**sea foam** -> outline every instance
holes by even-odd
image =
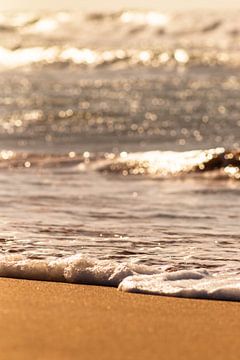
[[[191,298],[200,298],[220,300],[233,300],[240,301],[240,275],[235,276],[233,275],[226,276],[209,275],[207,272],[195,270],[197,271],[178,271],[175,273],[169,273],[147,276],[143,275],[139,276],[132,276],[123,280],[119,286],[119,289],[123,291],[141,293],[178,297]]]
[[[2,256],[0,260],[0,276],[25,279],[63,282],[83,284],[109,286],[118,287],[119,291],[169,296],[174,297],[197,298],[240,301],[240,274],[231,274],[225,275],[211,274],[205,269],[182,270],[171,272],[167,272],[165,268],[159,269],[146,266],[128,263],[119,263],[111,261],[101,261],[78,254],[76,255],[56,260],[40,260],[26,259],[20,255]]]

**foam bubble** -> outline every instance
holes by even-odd
[[[99,261],[80,254],[75,255],[63,258],[51,260],[48,259],[42,260],[27,259],[20,255],[0,256],[0,277],[7,277],[42,280],[49,281],[59,281],[75,283],[90,284],[113,286],[118,286],[121,281],[126,277],[138,274],[151,274],[155,271],[149,267],[135,264],[119,263],[108,261]]]
[[[240,276],[229,275],[222,276],[218,275],[214,276],[209,274],[205,271],[198,271],[181,271],[171,274],[167,273],[147,276],[143,275],[137,276],[132,276],[127,278],[122,281],[119,287],[120,290],[128,292],[133,292],[169,296],[191,298],[200,298],[224,300],[233,300],[240,301]]]
[[[167,272],[163,267],[162,269],[129,263],[119,263],[111,261],[97,260],[79,254],[56,260],[39,260],[27,259],[20,255],[2,256],[0,259],[0,277],[6,277],[50,281],[56,281],[118,287],[120,291],[160,295],[180,297],[231,300],[235,300],[240,301],[240,275],[232,274],[223,275],[211,274],[203,269],[184,270],[172,272]]]

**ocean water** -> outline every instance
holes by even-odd
[[[117,287],[123,291],[185,297],[240,300],[240,237],[239,233],[240,185],[240,37],[239,12],[190,12],[165,14],[154,11],[125,10],[117,13],[74,13],[68,12],[0,13],[0,202],[1,206],[0,229],[0,276],[31,279],[105,285]]]

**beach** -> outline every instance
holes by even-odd
[[[1,360],[18,359],[146,359],[239,359],[240,355],[240,322],[239,303],[230,302],[184,299],[123,293],[113,288],[77,285],[60,283],[7,279],[0,278],[1,289],[0,298],[0,334]]]
[[[240,181],[240,103],[239,99],[240,81],[238,76],[240,45],[239,13],[230,9],[226,11],[183,11],[164,14],[157,9],[145,10],[127,8],[118,12],[85,13],[81,11],[61,11],[36,11],[35,15],[25,11],[0,14],[0,140],[0,203],[2,211],[0,222],[0,277],[118,287],[123,291],[160,295],[235,301],[240,301],[239,233]]]
[[[88,14],[80,6],[74,10],[60,10],[59,5],[45,10],[30,12],[21,5],[9,12],[0,12],[0,199],[0,360],[193,360],[240,360],[240,249],[239,245],[240,201],[240,76],[240,11],[230,8],[224,11],[219,8],[193,10],[191,6],[167,13],[160,11],[158,5],[148,2],[152,9],[132,8],[130,0],[126,9],[106,11],[102,3],[99,13],[95,5]]]

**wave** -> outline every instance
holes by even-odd
[[[239,66],[239,44],[240,32],[238,11],[220,12],[206,12],[162,13],[158,11],[148,11],[127,10],[113,13],[92,13],[86,14],[78,12],[74,13],[69,12],[15,13],[5,13],[0,16],[0,36],[1,40],[0,63],[1,68],[10,68],[40,63],[48,64],[59,63],[89,66],[111,65],[126,66],[134,66],[138,64],[156,67],[170,65],[187,65],[191,64],[210,65],[224,65]]]
[[[182,270],[170,272],[165,268],[159,269],[148,266],[99,260],[89,258],[80,254],[56,260],[39,260],[27,259],[20,255],[1,256],[0,261],[0,276],[25,279],[64,282],[118,287],[121,291],[180,297],[231,300],[240,301],[240,274],[231,274],[225,275],[211,274],[204,269]]]
[[[146,275],[137,275],[126,278],[120,283],[119,288],[121,291],[140,293],[160,295],[188,298],[196,298],[222,300],[231,300],[240,301],[240,275],[233,274],[231,275],[210,275],[204,270],[195,270],[191,271],[187,270],[183,270],[172,273],[167,273],[148,276]]]
[[[237,32],[239,29],[239,20],[238,22],[239,11],[222,11],[218,10],[214,11],[201,11],[169,12],[168,13],[154,10],[141,10],[127,9],[122,11],[110,12],[89,12],[91,13],[65,11],[55,12],[39,11],[41,12],[12,12],[2,13],[0,19],[0,26],[8,29],[16,29],[25,33],[47,33],[56,30],[77,28],[84,30],[84,26],[88,24],[99,28],[105,26],[105,28],[110,25],[117,24],[123,27],[130,26],[145,26],[154,29],[162,29],[166,30],[163,34],[189,34],[216,32],[223,29],[225,33],[232,34],[231,30]],[[138,29],[140,30],[147,30],[143,27]],[[201,13],[201,21],[198,20]]]
[[[216,178],[228,178],[240,180],[240,151],[237,150],[229,151],[222,148],[216,148],[207,150],[195,150],[182,152],[166,151],[153,151],[132,153],[122,152],[118,154],[111,153],[97,154],[86,152],[79,154],[71,152],[65,155],[38,154],[24,153],[17,153],[10,150],[2,150],[0,153],[0,169],[13,168],[23,168],[27,169],[37,167],[74,167],[74,170],[85,171],[95,171],[125,176],[146,176],[154,178],[166,178],[184,176],[192,174],[199,175],[209,175]]]
[[[20,255],[1,256],[0,261],[0,276],[5,277],[21,278],[50,281],[58,281],[78,283],[94,284],[114,286],[118,286],[121,281],[126,277],[131,275],[152,273],[151,270],[144,266],[121,264],[113,263],[106,261],[96,261],[80,254],[56,260],[37,260],[27,259]]]
[[[182,65],[202,66],[215,65],[227,65],[233,67],[238,67],[240,63],[238,51],[233,51],[227,55],[225,51],[207,50],[203,51],[199,49],[176,48],[164,50],[162,49],[145,50],[137,49],[122,49],[124,48],[100,50],[88,48],[81,48],[65,46],[54,46],[48,47],[37,46],[32,47],[9,49],[4,47],[0,47],[0,69],[5,70],[39,64],[43,66],[62,65],[72,65],[91,68],[111,66],[112,68],[121,69],[132,67],[140,66],[156,68],[165,66],[172,67]]]
[[[100,163],[96,167],[98,171],[102,171],[114,173],[119,173],[126,176],[129,175],[145,175],[162,178],[167,177],[183,175],[194,173],[207,173],[218,170],[227,176],[237,179],[240,178],[239,168],[240,164],[239,151],[233,152],[227,151],[223,148],[215,148],[217,149],[203,150],[197,150],[184,152],[160,151],[153,151],[142,153],[129,153],[123,152],[117,157],[112,160]]]

